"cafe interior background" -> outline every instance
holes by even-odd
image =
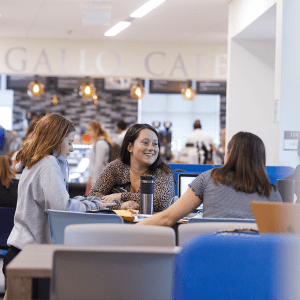
[[[82,145],[87,123],[93,119],[98,119],[113,137],[116,133],[116,122],[123,118],[129,125],[138,122],[152,123],[161,122],[158,131],[165,131],[164,122],[172,122],[172,151],[174,158],[185,145],[186,138],[193,130],[194,120],[201,119],[203,130],[211,134],[216,144],[220,144],[220,129],[226,126],[226,141],[239,130],[248,130],[261,136],[267,147],[267,165],[296,165],[298,160],[294,143],[289,149],[282,148],[284,130],[296,130],[296,117],[286,116],[283,109],[287,104],[278,95],[279,78],[277,49],[281,44],[275,42],[279,29],[278,17],[282,12],[282,4],[277,1],[264,1],[252,7],[247,0],[221,0],[185,1],[184,11],[180,0],[166,1],[143,18],[134,18],[129,15],[146,0],[119,1],[45,1],[32,0],[26,1],[12,0],[1,5],[1,23],[3,27],[0,35],[1,107],[0,118],[7,129],[14,129],[21,135],[25,133],[26,121],[33,115],[57,111],[74,121],[79,135],[77,142]],[[29,83],[37,79],[45,85],[45,92],[39,97],[30,97],[27,92]],[[80,86],[88,82],[95,84],[97,98],[84,99],[79,94]],[[115,36],[105,36],[106,31],[119,21],[131,22],[130,26]],[[146,94],[139,100],[132,99],[130,88],[142,82]],[[185,100],[180,91],[190,85],[196,92],[194,100]],[[87,150],[77,150],[70,159],[87,156]],[[225,89],[228,75],[231,89]],[[204,86],[213,88],[205,91]],[[230,70],[228,62],[234,66]],[[221,87],[216,92],[214,86]],[[231,20],[227,15],[231,11]]]

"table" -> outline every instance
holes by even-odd
[[[41,245],[37,244],[30,244],[25,247],[12,262],[8,265],[6,270],[7,286],[7,290],[6,295],[8,300],[19,299],[32,299],[32,282],[33,278],[46,278],[50,279],[52,271],[53,255],[56,250],[80,250],[84,251],[95,250],[105,250],[122,251],[120,247],[98,246],[70,246],[46,244]],[[129,249],[133,249],[136,251],[144,251],[148,249],[152,251],[170,251],[170,247],[126,247]],[[181,247],[175,247],[174,250],[177,254],[180,251]]]

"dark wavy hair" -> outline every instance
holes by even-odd
[[[156,135],[158,139],[158,145],[159,149],[157,158],[155,162],[151,165],[149,166],[149,170],[152,172],[156,171],[157,168],[160,168],[166,172],[169,172],[171,169],[168,165],[163,162],[160,155],[160,142],[158,136],[158,134],[154,127],[148,124],[133,124],[127,131],[123,140],[120,153],[120,160],[125,164],[130,165],[130,153],[128,150],[129,143],[133,145],[135,141],[139,136],[140,132],[144,129],[147,129],[153,131]]]
[[[211,177],[217,186],[219,182],[226,185],[232,185],[235,190],[247,193],[249,194],[257,192],[260,195],[264,195],[270,199],[272,187],[276,190],[275,186],[271,184],[268,178],[266,170],[266,160],[265,147],[263,141],[257,136],[248,132],[239,132],[233,136],[228,145],[229,159],[223,167],[214,169],[211,173]]]

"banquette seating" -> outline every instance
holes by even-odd
[[[119,215],[115,214],[86,213],[82,212],[60,211],[52,210],[48,210],[48,216],[50,228],[51,244],[64,244],[64,231],[67,225],[76,224],[83,224],[104,223],[123,223],[123,219]]]
[[[129,224],[80,224],[76,225],[69,225],[65,228],[64,243],[66,245],[104,246],[138,246],[171,247],[175,247],[175,232],[172,228],[159,226],[136,226]]]

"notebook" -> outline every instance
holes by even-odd
[[[251,202],[250,205],[260,233],[293,233],[300,234],[300,205],[296,204],[288,203],[262,202]]]

